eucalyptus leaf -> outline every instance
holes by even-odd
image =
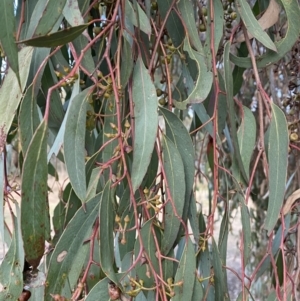
[[[197,51],[193,50],[187,37],[186,37],[184,41],[184,49],[188,54],[195,65],[197,70],[197,77],[195,81],[195,85],[192,91],[188,96],[186,100],[180,102],[173,100],[177,108],[182,110],[186,109],[187,105],[194,103],[199,103],[204,101],[208,95],[211,89],[213,79],[212,72],[208,68],[206,64],[205,56]],[[188,68],[192,68],[193,65],[189,65]]]
[[[151,27],[150,22],[147,16],[138,3],[136,2],[135,1],[136,5],[132,5],[132,4],[129,0],[125,0],[125,14],[127,18],[131,21],[133,25],[139,28],[144,32],[149,35],[151,34]]]
[[[184,177],[184,166],[180,154],[175,145],[169,138],[164,136],[163,139],[163,160],[165,172],[167,186],[169,189],[170,195],[167,194],[164,216],[165,223],[164,234],[164,238],[162,244],[162,250],[163,254],[168,254],[172,247],[177,237],[180,228],[181,222],[179,218],[183,218],[182,217],[184,206],[184,200],[186,188],[186,184],[182,180]],[[176,213],[173,211],[176,210]]]
[[[287,122],[285,115],[281,109],[276,105],[272,103],[272,118],[270,124],[270,128],[268,146],[269,179],[269,201],[264,228],[268,231],[268,235],[270,235],[278,219],[281,208],[284,200],[286,179],[286,173],[288,161],[288,154],[289,138]]]
[[[159,0],[157,1],[159,14],[161,15],[162,20],[168,19],[166,21],[166,27],[170,37],[175,47],[179,47],[182,43],[185,35],[184,26],[183,26],[181,21],[177,14],[172,10],[170,12],[167,19],[167,14],[173,2],[172,0]]]
[[[0,1],[0,17],[1,21],[0,32],[0,36],[1,46],[2,46],[11,68],[17,77],[18,83],[20,84],[19,66],[18,55],[18,49],[16,44],[15,35],[16,29],[14,15],[14,3],[9,0]]]
[[[23,154],[25,155],[33,135],[38,126],[40,122],[38,114],[36,99],[33,94],[33,88],[31,85],[27,90],[25,95],[21,103],[19,115],[20,138]]]
[[[85,162],[85,153],[84,144],[85,132],[86,114],[86,110],[87,100],[91,92],[89,88],[80,93],[73,99],[69,106],[70,106],[69,111],[66,122],[64,136],[64,156],[69,177],[75,192],[83,203],[86,199],[86,185]]]
[[[27,33],[27,39],[32,37],[45,35],[49,33],[52,29],[59,19],[62,13],[62,11],[66,3],[66,0],[59,0],[55,1],[48,1],[46,2],[42,1],[38,1],[36,5],[32,14],[29,26]]]
[[[100,238],[99,242],[100,246],[100,263],[103,270],[107,277],[115,283],[118,283],[113,266],[114,262],[114,218],[115,220],[114,211],[114,196],[113,194],[115,189],[111,189],[111,183],[109,180],[104,187],[99,207],[99,221],[100,229],[99,234]]]
[[[32,138],[25,156],[23,166],[23,170],[21,182],[22,193],[21,208],[21,224],[26,260],[32,265],[34,269],[39,265],[40,260],[44,254],[45,240],[49,240],[50,236],[50,224],[49,209],[47,193],[47,177],[48,173],[47,160],[47,125],[44,120],[43,120],[36,130]]]
[[[191,1],[180,0],[177,5],[183,19],[184,20],[188,30],[189,38],[191,42],[191,43],[196,49],[199,53],[203,53],[203,48],[201,42],[199,38],[198,30],[196,25],[195,14],[195,7],[193,7],[193,5]]]
[[[229,57],[230,47],[231,44],[229,40],[225,45],[224,52],[224,66],[225,82],[226,96],[228,112],[229,119],[231,130],[232,141],[234,149],[234,156],[233,160],[237,161],[236,167],[237,165],[243,178],[246,183],[248,182],[248,177],[245,168],[246,168],[243,163],[240,147],[238,142],[237,127],[236,129],[235,115],[233,95],[233,84],[232,71],[230,65]]]
[[[23,277],[24,255],[22,239],[20,231],[18,218],[13,214],[13,221],[14,231],[12,236],[12,240],[8,250],[5,255],[1,263],[0,270],[0,299],[3,300],[9,300],[7,299],[17,300],[21,294],[23,287]]]
[[[9,69],[0,90],[0,131],[3,131],[3,134],[6,136],[9,130],[13,120],[15,112],[18,107],[23,95],[22,94],[25,88],[30,67],[31,59],[33,51],[33,47],[25,47],[20,51],[18,56],[19,62],[21,88],[13,71],[14,70]],[[9,99],[11,101],[6,101]]]
[[[75,260],[76,260],[80,247],[89,236],[92,229],[92,226],[95,221],[98,214],[100,200],[102,193],[99,193],[92,199],[87,202],[85,207],[78,210],[61,236],[51,256],[49,264],[49,269],[47,275],[45,290],[45,301],[52,301],[50,294],[60,294],[68,280],[69,272],[72,266],[77,264]]]
[[[82,33],[88,26],[88,24],[83,24],[85,25],[80,25],[68,28],[52,33],[29,39],[24,40],[17,42],[20,44],[22,43],[29,46],[40,47],[55,47],[59,46],[64,45],[72,41]]]
[[[158,105],[155,87],[148,72],[143,63],[141,57],[139,57],[134,68],[133,77],[133,85],[132,90],[134,106],[134,118],[135,123],[133,156],[132,171],[132,184],[134,192],[139,187],[145,175],[150,162],[156,136],[158,124],[158,116],[157,109]]]
[[[235,0],[236,7],[240,14],[242,20],[245,26],[249,32],[250,33],[259,41],[266,47],[276,52],[277,50],[275,45],[266,32],[264,32],[259,23],[253,14],[250,6],[246,0]]]
[[[271,51],[273,50],[268,50],[264,53],[256,58],[257,67],[262,68],[271,65],[279,60],[290,50],[297,40],[300,33],[300,30],[298,22],[298,17],[300,13],[300,8],[297,0],[280,0],[284,8],[287,19],[287,28],[286,35],[281,40],[274,42],[277,52]],[[251,61],[249,57],[238,57],[230,53],[230,60],[235,64],[241,67],[250,68],[252,65]]]
[[[247,178],[249,178],[249,171],[250,163],[253,152],[255,146],[256,136],[256,122],[253,113],[247,107],[243,106],[243,118],[237,133],[239,148],[241,154],[241,158],[244,166]],[[243,181],[243,178],[237,164],[236,160],[233,161],[232,169],[233,175],[238,182]]]
[[[181,257],[177,271],[174,279],[174,283],[182,283],[174,286],[174,291],[175,295],[172,299],[173,301],[192,300],[194,283],[196,278],[195,275],[196,265],[194,248],[192,243],[189,237],[186,243],[185,248]]]
[[[67,0],[63,10],[63,14],[66,19],[71,26],[75,26],[84,24],[84,20],[81,12],[80,9],[79,2],[81,1],[75,0]]]

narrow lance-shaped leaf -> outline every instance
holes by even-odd
[[[223,4],[222,0],[216,0],[212,2],[207,0],[207,10],[208,14],[207,19],[206,34],[206,38],[204,44],[204,50],[206,54],[209,66],[211,66],[212,56],[210,46],[211,48],[211,30],[215,31],[214,32],[214,42],[213,40],[215,52],[216,54],[217,52],[224,33],[224,13]],[[211,11],[210,7],[211,3],[213,3],[213,16],[211,16]]]
[[[193,295],[193,291],[194,283],[196,276],[196,262],[194,249],[193,244],[189,238],[186,243],[185,248],[181,257],[177,271],[175,275],[174,284],[175,282],[174,290],[175,296],[171,299],[174,301],[191,300]],[[178,284],[180,282],[183,284]]]
[[[153,233],[151,229],[154,229],[153,220],[149,220],[143,224],[140,233],[143,244],[141,247],[139,239],[137,239],[134,248],[134,253],[136,258],[139,253],[141,248],[143,248],[144,252],[147,256],[152,264],[152,266],[157,273],[159,273],[159,264],[158,259],[155,254],[157,250]],[[140,261],[138,266],[136,270],[137,272],[137,276],[144,281],[144,286],[150,288],[155,284],[154,276],[153,278],[152,272],[150,275],[147,275],[147,267]],[[156,236],[157,241],[161,240]],[[155,231],[155,236],[157,233]]]
[[[37,105],[36,100],[33,94],[33,86],[31,85],[27,90],[20,107],[19,117],[19,121],[20,139],[23,155],[25,156],[29,145],[33,135],[39,125],[40,120],[39,119]]]
[[[270,235],[278,219],[279,213],[284,200],[286,177],[288,158],[288,148],[289,140],[287,123],[285,115],[279,107],[272,103],[272,118],[270,123],[270,127],[268,147],[269,178],[269,199],[266,219],[264,227],[268,231],[268,235]]]
[[[67,226],[60,238],[54,250],[50,259],[45,288],[45,301],[51,301],[53,300],[50,294],[60,294],[68,280],[67,276],[72,266],[77,264],[75,261],[80,250],[79,246],[81,246],[85,240],[89,237],[91,230],[99,211],[98,212],[99,201],[101,197],[101,192],[92,199],[86,203],[86,208],[81,207],[76,213]]]
[[[44,242],[49,239],[50,232],[48,234],[50,221],[49,214],[47,191],[47,177],[48,173],[47,160],[47,126],[44,119],[37,129],[29,145],[28,150],[24,159],[21,186],[22,190],[21,209],[21,225],[24,244],[25,255],[28,262],[35,268],[37,267],[44,253]]]
[[[4,237],[5,233],[4,218],[4,185],[0,185],[0,209],[1,207],[0,214],[0,238],[3,243],[5,241]],[[7,147],[4,145],[0,145],[0,183],[4,183],[4,156],[2,156],[2,147]],[[0,138],[1,136],[1,128],[0,130]],[[1,137],[0,139],[1,141]]]
[[[240,148],[238,142],[237,130],[236,126],[235,115],[233,95],[233,84],[232,71],[230,65],[229,56],[231,44],[229,40],[225,45],[224,52],[224,64],[225,82],[226,96],[227,102],[228,114],[231,130],[232,141],[234,149],[234,158],[237,162],[240,172],[244,179],[247,184],[248,179],[242,159],[241,154]]]
[[[14,13],[14,2],[10,0],[2,0],[0,3],[0,17],[1,21],[0,32],[0,37],[1,45],[7,57],[10,66],[14,72],[17,78],[20,85],[19,69],[18,56],[18,50],[15,39],[16,25]]]
[[[64,7],[66,3],[66,0],[57,0],[55,1],[37,1],[37,3],[32,14],[29,26],[27,33],[27,38],[31,38],[31,37],[44,35],[49,33],[53,27],[59,19],[62,13]]]
[[[275,44],[273,42],[266,32],[262,30],[262,28],[253,14],[250,6],[246,0],[237,0],[235,1],[237,9],[238,10],[246,28],[252,35],[266,47],[274,51],[277,51]]]
[[[185,35],[184,28],[182,24],[181,20],[175,11],[171,10],[171,11],[167,19],[166,24],[167,31],[175,47],[179,47],[182,43],[183,39]],[[166,17],[167,13],[169,10],[171,5],[174,5],[174,1],[170,0],[159,0],[157,1],[158,7],[158,11],[163,21]]]
[[[246,204],[245,203],[244,198],[240,195],[239,200],[240,198],[241,208],[241,218],[243,230],[242,233],[244,248],[244,255],[243,253],[244,259],[244,265],[246,266],[250,257],[251,253],[251,232],[250,217],[249,210]]]
[[[4,79],[3,85],[1,86],[0,93],[0,129],[2,129],[5,136],[6,136],[9,130],[11,125],[14,118],[15,113],[19,105],[20,101],[22,97],[22,93],[25,88],[30,66],[33,48],[29,47],[24,47],[19,53],[19,64],[20,74],[21,90],[14,73],[10,68],[7,74]]]
[[[168,110],[160,107],[160,110],[163,115],[165,119],[166,129],[166,134],[169,139],[174,143],[181,157],[183,163],[184,169],[186,187],[184,201],[184,209],[183,216],[184,220],[186,220],[190,203],[194,181],[194,149],[192,141],[188,132],[184,124],[175,114]]]
[[[100,261],[101,267],[107,277],[115,283],[119,282],[118,281],[115,274],[113,266],[114,262],[114,209],[114,203],[113,195],[114,189],[111,188],[111,181],[108,181],[105,186],[103,192],[100,203],[99,210],[99,224],[100,230],[99,234],[100,238],[99,242],[100,246]]]
[[[71,0],[67,0],[65,7],[64,5],[63,14],[64,16],[70,25],[73,26],[82,25],[84,22],[83,16],[82,16],[79,5],[78,1]]]
[[[138,27],[144,32],[149,35],[151,34],[151,27],[150,22],[147,16],[143,10],[141,8],[138,3],[137,4],[133,6],[129,0],[125,0],[125,14],[127,18],[131,21],[134,26]]]
[[[65,127],[64,140],[64,154],[66,166],[70,180],[70,181],[75,192],[82,202],[84,202],[86,197],[86,185],[85,162],[85,151],[84,144],[85,138],[86,116],[86,109],[87,99],[90,94],[90,89],[86,89],[80,93],[71,101],[69,111],[67,118]]]
[[[186,37],[184,41],[184,51],[186,51],[190,57],[191,60],[196,64],[197,72],[197,77],[195,80],[195,85],[192,91],[189,95],[186,100],[180,102],[173,100],[177,108],[182,110],[186,109],[187,105],[193,103],[199,103],[204,101],[210,92],[213,78],[212,72],[208,68],[206,64],[205,57],[204,55],[194,50],[193,50],[187,37]]]
[[[23,289],[23,275],[24,257],[23,244],[18,221],[17,217],[13,215],[13,221],[14,231],[12,236],[12,240],[8,250],[5,255],[0,267],[0,300],[19,300],[19,295],[20,296]]]
[[[191,1],[181,0],[180,0],[177,5],[182,17],[185,22],[190,40],[192,45],[194,46],[199,53],[203,53],[203,49],[199,36],[198,30],[196,25],[195,16],[195,9]]]
[[[17,42],[20,44],[22,43],[26,45],[37,47],[54,47],[67,44],[68,43],[72,41],[82,33],[88,26],[88,24],[82,24],[84,25],[80,25],[73,27],[72,27],[49,34],[30,39],[24,40]]]
[[[249,170],[251,158],[252,156],[256,138],[256,122],[253,113],[247,107],[243,106],[243,118],[240,126],[237,133],[239,147],[243,164],[248,179],[249,177]],[[244,179],[242,177],[236,161],[234,159],[233,163],[232,168],[233,175],[238,182]]]
[[[222,263],[220,257],[219,251],[214,239],[213,238],[212,245],[212,260],[214,276],[215,297],[215,300],[229,300],[228,291],[227,293],[226,289],[224,274],[222,268]]]
[[[185,176],[183,163],[180,154],[177,149],[173,142],[168,138],[164,136],[163,139],[163,159],[166,179],[168,188],[170,192],[170,195],[165,206],[164,219],[164,238],[162,242],[162,251],[165,255],[169,253],[176,239],[181,223],[179,218],[181,218],[183,213],[185,192],[186,188],[186,184],[183,180]],[[178,216],[175,215],[174,210],[176,210]]]
[[[106,100],[105,109],[105,114],[106,116],[104,120],[103,131],[103,143],[110,141],[110,142],[103,150],[102,155],[102,159],[103,163],[105,163],[109,161],[115,154],[116,148],[118,145],[118,139],[116,139],[112,140],[111,136],[115,135],[116,131],[111,125],[112,124],[116,125],[117,123],[117,105],[115,99],[113,95],[112,95]],[[110,165],[110,169],[108,169],[104,170],[104,176],[107,181],[110,177],[110,172],[116,174],[117,170],[117,160]]]
[[[281,2],[284,7],[287,19],[287,30],[285,36],[281,40],[274,42],[277,49],[277,52],[272,51],[267,49],[265,53],[258,57],[256,62],[258,68],[262,68],[266,66],[270,65],[279,60],[291,49],[296,42],[299,36],[300,32],[299,23],[298,23],[300,12],[300,8],[297,0],[281,0]],[[241,67],[248,68],[252,67],[252,65],[250,57],[238,57],[232,54],[231,53],[230,58],[233,63]]]
[[[133,164],[132,162],[132,184],[134,192],[139,187],[147,171],[148,166],[150,162],[156,136],[158,124],[158,115],[157,110],[158,104],[155,87],[148,72],[143,63],[141,57],[139,57],[134,68],[132,94],[133,92],[135,126],[134,135]]]
[[[48,163],[49,163],[53,153],[56,157],[63,143],[64,138],[65,128],[67,117],[69,113],[70,109],[70,105],[69,105],[66,112],[63,120],[60,125],[59,131],[48,153],[47,158]],[[80,88],[79,79],[78,79],[74,81],[72,89],[72,93],[70,98],[70,102],[72,102],[73,98],[75,98],[80,91]]]

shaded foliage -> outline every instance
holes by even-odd
[[[286,300],[297,295],[300,271],[299,260],[300,253],[299,202],[299,119],[300,79],[299,56],[300,10],[298,0],[264,1],[145,0],[87,1],[78,0],[34,1],[17,0],[14,8],[11,1],[2,0],[0,6],[1,77],[0,102],[0,238],[8,247],[0,267],[0,299],[38,300],[229,300],[231,289],[226,276],[232,272],[236,275],[240,290],[238,300],[257,300],[269,294],[268,300]],[[241,265],[235,270],[228,266],[227,252],[233,249],[228,242],[232,220],[240,218],[241,231],[239,242]],[[49,210],[47,181],[50,175],[59,178],[59,164],[67,172],[69,182],[63,185],[53,213]],[[10,173],[9,148],[12,144],[17,148],[20,189],[13,184],[14,178]],[[219,215],[221,219],[220,231],[216,233],[214,225]],[[17,194],[21,200],[21,212],[14,200]],[[4,215],[4,208],[9,210],[10,218]],[[208,199],[198,198],[207,191]],[[233,212],[237,207],[240,213],[234,217]],[[258,283],[264,289],[256,290]]]

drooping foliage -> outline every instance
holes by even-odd
[[[237,300],[286,300],[296,297],[300,274],[299,181],[299,157],[300,41],[299,4],[297,0],[178,0],[50,0],[0,0],[1,87],[0,93],[0,235],[4,250],[0,267],[0,300],[145,300],[230,300],[235,293]],[[232,246],[231,228],[238,225],[241,229],[237,241],[241,265],[233,268],[227,255],[237,248]],[[50,176],[61,185],[55,202],[49,206]],[[14,149],[18,169],[12,174],[11,145]],[[231,273],[240,290],[234,293],[228,278]]]

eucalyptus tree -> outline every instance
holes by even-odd
[[[0,234],[5,250],[0,268],[0,300],[194,300],[229,300],[230,284],[226,279],[231,273],[239,284],[238,300],[257,300],[268,296],[268,300],[286,300],[296,296],[300,269],[299,262],[299,152],[299,4],[297,0],[264,1],[228,0],[100,0],[15,1],[1,0],[0,5],[1,78],[0,97]],[[55,176],[59,182],[58,161],[66,171],[69,181],[63,184],[53,212],[49,208],[48,176]],[[241,266],[235,269],[228,264],[226,255],[235,249],[228,241],[233,219],[242,226],[238,242]],[[8,146],[15,145],[18,159],[20,189],[7,169]],[[219,216],[221,220],[220,231],[213,229]],[[20,203],[15,201],[16,195],[20,196]],[[240,214],[233,215],[235,208]]]

